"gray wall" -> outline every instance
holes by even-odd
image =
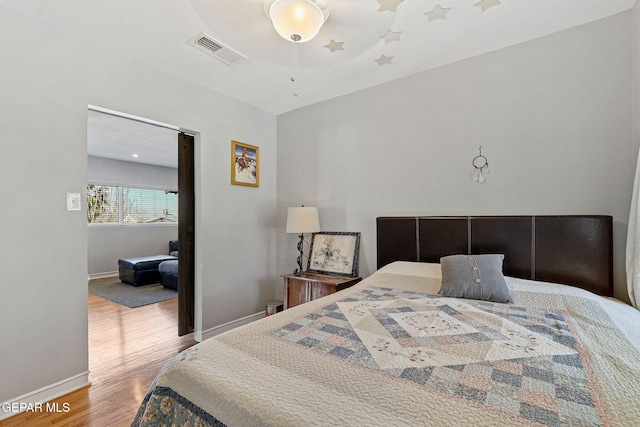
[[[632,180],[631,17],[629,12],[423,73],[278,116],[278,232],[278,271],[285,274],[294,268],[296,236],[284,234],[287,206],[318,206],[323,231],[362,231],[360,273],[365,276],[376,270],[375,217],[389,215],[588,214],[614,215],[616,296],[628,301],[624,283],[624,247]],[[483,185],[472,182],[473,169],[471,163],[481,144],[492,171]]]
[[[273,283],[275,279],[276,120],[274,116],[133,60],[50,29],[45,22],[34,22],[0,6],[0,49],[6,59],[0,69],[0,118],[2,154],[3,203],[14,208],[0,210],[3,243],[12,253],[0,260],[3,277],[0,305],[0,403],[41,389],[43,395],[86,382],[88,365],[87,308],[87,241],[86,206],[80,211],[66,211],[65,192],[85,193],[87,179],[87,105],[93,105],[178,126],[196,132],[196,293],[201,304],[196,304],[196,329],[205,330],[264,310],[264,302],[273,298]],[[231,186],[229,173],[231,140],[237,140],[261,147],[261,188]],[[42,206],[49,208],[44,216]]]
[[[88,226],[88,272],[90,276],[116,273],[118,269],[117,260],[120,258],[164,254],[168,253],[168,241],[178,239],[178,224],[117,225],[93,224]],[[89,183],[101,184],[117,186],[131,186],[140,188],[177,190],[177,168],[164,167],[88,156],[87,178]],[[176,157],[177,155],[177,132],[176,134]]]
[[[89,183],[97,183],[116,186],[120,185],[124,186],[128,185],[143,188],[166,190],[178,190],[178,169],[174,168],[152,165],[88,156],[87,159],[87,179]],[[177,141],[178,135],[176,131],[176,158],[177,156]]]
[[[178,240],[178,225],[154,224],[152,225],[88,225],[88,273],[90,277],[117,274],[118,268],[118,259],[123,258],[165,254],[169,254],[168,245],[169,240]]]

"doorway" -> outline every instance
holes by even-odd
[[[194,330],[195,282],[195,251],[194,238],[195,234],[194,207],[195,200],[194,181],[194,137],[175,126],[89,105],[89,115],[87,137],[88,162],[95,164],[96,159],[100,159],[102,166],[98,172],[89,169],[89,182],[102,180],[115,186],[140,182],[145,186],[178,193],[178,212],[177,236],[179,243],[178,284],[178,335],[186,335]],[[160,225],[121,226],[116,225],[99,232],[108,236],[106,244],[97,243],[92,245],[91,241],[98,227],[89,232],[89,273],[113,273],[113,266],[122,255],[122,246],[130,251],[126,257],[168,253],[169,235],[176,232],[166,231],[174,229],[170,224]],[[145,239],[152,234],[153,249],[145,248]],[[121,225],[124,216],[120,205],[120,217]],[[97,248],[94,252],[103,251],[94,256],[92,252],[93,246]],[[119,243],[118,236],[126,240]],[[100,260],[108,265],[99,265]]]

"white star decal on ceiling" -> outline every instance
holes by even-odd
[[[391,64],[391,60],[393,59],[393,55],[392,57],[388,57],[384,55],[381,55],[379,59],[373,60],[378,63],[379,66],[387,64]]]
[[[344,50],[343,46],[344,42],[341,42],[335,41],[332,39],[331,38],[329,44],[325,45],[324,47],[329,49],[332,53],[338,50]]]
[[[434,7],[434,9],[429,12],[425,12],[424,14],[428,16],[428,21],[439,20],[437,19],[445,20],[446,18],[446,14],[452,9],[450,8],[442,8],[439,4]]]
[[[379,7],[378,11],[383,11],[387,10],[390,11],[395,12],[398,6],[403,0],[377,0],[380,4],[380,9]]]
[[[386,34],[379,37],[385,40],[385,43],[389,43],[395,41],[400,41],[400,34],[402,34],[402,32],[401,31],[397,32],[391,31],[393,30],[388,30]]]
[[[492,7],[497,5],[501,5],[500,0],[482,0],[477,3],[473,5],[481,8],[483,12]]]

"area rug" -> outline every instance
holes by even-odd
[[[130,308],[134,308],[167,300],[178,297],[177,291],[162,287],[159,283],[136,287],[125,283],[120,282],[117,278],[109,277],[110,278],[96,279],[89,280],[89,293]]]

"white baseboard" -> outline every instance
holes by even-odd
[[[62,411],[66,412],[74,409],[67,404],[65,407],[64,403],[54,408],[48,408],[45,403],[62,396],[82,388],[90,384],[88,377],[90,372],[86,371],[77,375],[28,393],[7,401],[0,404],[0,421],[22,412],[28,411],[35,412],[44,412],[48,410],[52,410],[57,412]]]
[[[94,279],[98,279],[110,277],[116,277],[119,275],[118,271],[114,271],[112,272],[108,272],[89,274],[88,277],[89,280]]]
[[[194,331],[194,337],[196,341],[201,342],[207,339],[212,337],[223,333],[244,325],[248,324],[265,317],[265,310],[248,316],[246,316],[209,329],[205,331]]]

